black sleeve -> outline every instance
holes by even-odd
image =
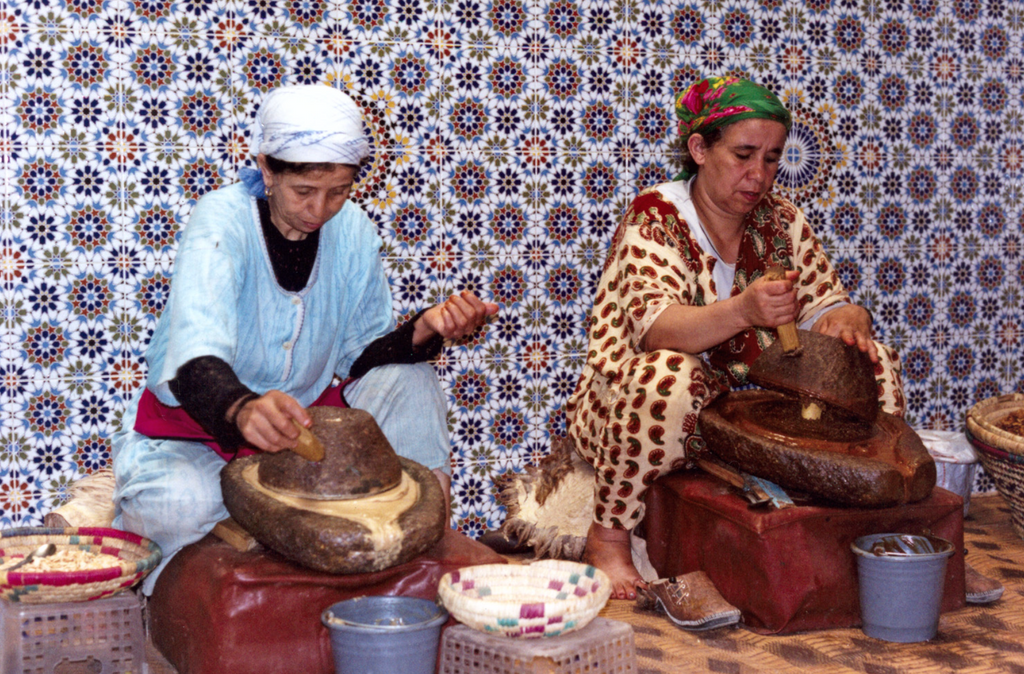
[[[227,413],[236,402],[244,403],[260,396],[242,384],[228,363],[215,356],[203,356],[189,361],[179,368],[174,379],[169,382],[169,388],[186,412],[224,448],[229,451],[246,444],[232,416],[229,420]]]
[[[443,336],[436,335],[420,347],[414,347],[412,342],[415,323],[425,311],[421,311],[401,326],[392,332],[379,338],[367,346],[363,353],[353,363],[349,376],[359,378],[375,367],[392,363],[409,364],[427,361],[437,356],[443,347]]]

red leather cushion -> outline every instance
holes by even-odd
[[[722,481],[705,473],[683,472],[660,478],[648,492],[643,526],[650,560],[661,577],[681,575],[694,570],[705,570],[727,601],[741,609],[745,625],[760,633],[791,633],[796,631],[860,625],[856,559],[849,546],[859,535],[891,532],[917,534],[927,531],[952,542],[957,552],[948,561],[942,609],[945,613],[965,605],[962,498],[939,487],[923,501],[892,508],[873,509],[803,506],[780,510],[752,509]]]
[[[148,606],[152,641],[180,674],[218,674],[262,671],[280,674],[334,674],[329,634],[319,619],[323,610],[338,601],[358,596],[381,595],[435,598],[439,581],[445,573],[466,566],[506,561],[484,545],[448,529],[437,546],[411,562],[371,574],[335,575],[305,569],[270,551],[240,552],[212,535],[180,551],[162,572]]]

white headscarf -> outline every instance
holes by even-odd
[[[272,91],[264,100],[258,112],[252,147],[262,153],[284,161],[302,163],[323,162],[357,165],[369,154],[369,143],[364,135],[361,111],[354,101],[340,90],[324,85],[282,86]]]

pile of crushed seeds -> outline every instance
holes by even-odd
[[[81,571],[119,566],[120,558],[104,553],[95,553],[90,551],[74,548],[58,549],[52,556],[34,559],[19,569],[22,573]],[[0,570],[3,571],[5,567],[21,561],[22,557],[18,557],[4,562]]]
[[[995,424],[997,427],[1008,432],[1024,437],[1024,408],[1011,413]]]

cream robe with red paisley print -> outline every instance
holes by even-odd
[[[606,527],[631,529],[643,518],[643,495],[660,474],[685,467],[688,455],[704,447],[697,428],[698,413],[711,399],[735,386],[746,385],[749,366],[777,337],[775,329],[752,328],[701,354],[693,355],[668,350],[646,351],[643,346],[647,332],[664,309],[673,304],[701,306],[716,301],[718,293],[711,275],[717,260],[701,249],[676,207],[655,188],[643,191],[634,201],[615,234],[598,288],[588,329],[589,345],[587,360],[579,385],[567,404],[567,427],[577,450],[596,470],[594,521]],[[739,294],[774,264],[801,271],[796,285],[800,307],[798,325],[828,306],[848,301],[848,295],[801,211],[785,199],[769,194],[751,212],[740,248],[731,295]],[[879,362],[875,369],[882,409],[902,417],[905,407],[898,356],[890,349],[878,343]]]

